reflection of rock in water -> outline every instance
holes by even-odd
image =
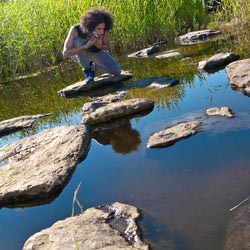
[[[107,145],[111,144],[115,152],[123,154],[127,154],[133,151],[137,151],[138,146],[141,142],[140,137],[140,135],[138,131],[131,128],[130,120],[126,119],[120,119],[110,123],[102,124],[102,125],[94,127],[92,133],[92,137],[98,142],[103,145]]]
[[[201,130],[210,133],[217,134],[229,132],[232,132],[240,130],[250,129],[250,113],[248,112],[235,113],[235,117],[233,118],[228,118],[224,117],[216,116],[207,117],[204,113],[203,111],[198,111],[196,112],[183,114],[183,115],[176,118],[164,120],[153,123],[152,123],[147,127],[146,128],[146,134],[150,135],[156,131],[162,130],[169,126],[185,121],[189,121],[198,120],[201,122],[201,127],[200,125]]]

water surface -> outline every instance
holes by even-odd
[[[25,241],[33,234],[52,225],[56,221],[71,216],[73,193],[81,182],[77,197],[84,209],[104,203],[118,201],[137,206],[142,212],[142,218],[139,222],[143,232],[143,240],[150,242],[153,250],[173,249],[184,250],[223,250],[227,226],[234,213],[228,210],[249,195],[249,181],[250,175],[249,160],[250,122],[249,97],[231,89],[224,69],[211,75],[197,71],[195,63],[200,59],[200,54],[184,62],[174,59],[161,60],[151,59],[122,59],[123,69],[129,69],[135,74],[133,80],[148,77],[167,76],[180,80],[180,84],[170,89],[160,90],[131,90],[133,97],[147,97],[155,101],[155,107],[152,112],[130,120],[122,119],[114,128],[94,133],[90,149],[86,158],[76,168],[69,182],[59,195],[47,204],[21,208],[0,208],[0,249],[13,250],[21,249]],[[63,73],[30,80],[2,85],[0,91],[1,108],[0,115],[2,121],[20,115],[53,112],[52,116],[40,120],[33,128],[0,138],[0,146],[48,128],[63,125],[76,125],[81,123],[80,108],[88,98],[64,99],[57,96],[56,92],[66,86],[82,78],[78,69],[76,74]],[[190,120],[200,118],[203,123],[202,130],[195,135],[179,142],[170,147],[161,149],[147,149],[145,145],[151,133],[156,132],[180,121]],[[216,120],[204,118],[204,109],[215,106],[229,106],[237,116],[233,119],[222,118]],[[207,46],[197,45],[196,51],[204,51]],[[80,213],[79,209],[75,206],[75,214]]]

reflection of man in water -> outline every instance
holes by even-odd
[[[112,147],[115,152],[119,153],[124,154],[124,155],[137,150],[138,146],[141,142],[140,137],[140,135],[138,131],[131,128],[131,125],[128,119],[120,119],[120,120],[104,125],[100,125],[100,127],[95,127],[93,130],[92,135],[94,139],[98,142],[103,145],[106,145],[111,144]]]

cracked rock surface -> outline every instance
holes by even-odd
[[[178,141],[182,139],[186,138],[198,132],[198,130],[197,129],[201,122],[197,121],[191,121],[189,122],[183,122],[173,126],[161,131],[155,133],[151,135],[146,145],[149,148],[154,148],[167,147],[172,145]]]
[[[69,176],[74,169],[78,161],[84,157],[88,149],[90,141],[90,133],[85,125],[80,126],[62,126],[46,130],[32,136],[24,138],[0,148],[0,206],[20,204],[24,202],[26,203],[33,200],[42,199],[51,195],[56,191],[63,188]]]
[[[142,242],[138,234],[138,228],[135,221],[139,216],[138,208],[117,202],[114,203],[94,208],[89,208],[83,213],[77,216],[67,218],[57,222],[50,227],[39,232],[30,237],[24,244],[23,250],[30,250],[34,249],[39,250],[73,250],[77,249],[82,250],[102,250],[147,250],[149,249],[148,245]]]

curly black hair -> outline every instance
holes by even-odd
[[[101,8],[92,8],[92,9],[85,12],[84,13],[81,17],[80,20],[80,25],[81,29],[86,31],[89,32],[93,32],[96,26],[101,23],[105,23],[105,31],[112,29],[113,25],[113,20],[111,12],[105,10]]]

